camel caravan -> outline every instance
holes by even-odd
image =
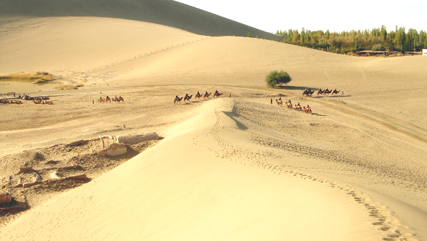
[[[303,112],[312,114],[312,110],[310,106],[309,105],[305,106],[301,106],[301,104],[299,102],[293,106],[293,105],[290,99],[289,101],[285,102],[286,106],[290,109],[294,109],[300,111],[305,111]],[[278,99],[276,99],[276,103],[278,106],[279,107],[283,106],[283,101],[280,96],[280,98]]]
[[[116,96],[112,98],[111,98],[108,96],[105,97],[107,98],[100,97],[98,100],[99,103],[115,102],[119,102],[117,103],[123,102],[123,103],[125,102],[123,97],[121,96],[118,97]]]
[[[0,99],[0,104],[23,104],[23,102],[22,101],[18,99],[19,100],[7,99]]]
[[[13,99],[0,99],[0,104],[23,104],[23,100],[33,101],[33,103],[38,104],[42,104],[53,105],[53,102],[49,100],[51,99],[49,97],[45,96],[36,97],[32,97],[28,95],[22,95],[24,96],[19,95],[17,98]]]
[[[44,104],[42,105],[46,104],[49,105],[53,105],[53,102],[49,100],[45,100],[37,99],[32,101],[36,104]]]
[[[194,95],[188,95],[188,93],[185,93],[187,94],[183,97],[180,97],[177,95],[174,100],[174,104],[181,103],[182,100],[184,100],[184,104],[186,102],[190,102],[193,96]],[[202,94],[198,91],[194,98],[197,99],[201,99],[203,96],[203,99],[205,99],[209,98],[212,94],[213,93],[208,93],[206,90],[205,94]],[[224,94],[222,93],[220,93],[216,90],[213,96],[213,98],[219,97]]]
[[[340,90],[333,89],[335,90],[329,90],[327,87],[325,90],[319,89],[317,93],[317,95],[326,95],[333,94],[331,95],[338,94],[341,92]],[[306,96],[311,97],[312,95],[315,91],[310,89],[309,87],[309,89],[305,89],[303,93],[303,96]],[[343,94],[344,91],[342,91],[342,93]]]

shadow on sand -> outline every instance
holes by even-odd
[[[315,98],[343,98],[350,97],[353,95],[325,95],[327,96],[320,95],[316,96],[318,95],[312,97]]]
[[[319,88],[315,88],[303,86],[277,86],[274,88],[278,89],[293,90],[304,90],[308,89],[315,90],[319,90]]]
[[[327,116],[325,115],[316,113],[312,113],[312,115],[319,116]]]
[[[236,122],[237,125],[240,130],[247,130],[248,128],[248,127],[244,125],[244,124],[234,118],[238,116],[236,113],[232,112],[222,112]]]

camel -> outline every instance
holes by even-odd
[[[195,96],[195,99],[198,99],[202,97],[203,95],[198,92],[197,93]]]
[[[300,103],[296,104],[295,105],[295,109],[298,110],[302,110],[302,108],[300,104]]]
[[[338,90],[334,89],[332,93],[332,95],[335,94],[339,94],[340,90]]]
[[[193,95],[190,95],[186,94],[186,96],[184,98],[184,102],[189,101],[190,101]]]
[[[112,101],[117,102],[122,102],[120,101],[124,102],[124,101],[123,97],[119,96],[120,97],[115,96],[115,97],[111,99]]]
[[[283,105],[283,103],[282,99],[276,99],[276,102],[279,107]]]
[[[307,113],[312,113],[311,107],[308,105],[307,106],[303,106],[304,111]]]
[[[98,100],[99,103],[104,103],[105,101],[101,96]]]
[[[308,89],[306,89],[303,93],[303,95],[305,95],[309,97],[311,97],[314,92],[314,90]]]
[[[289,102],[285,102],[287,107],[290,108],[292,108],[292,103],[290,99]]]
[[[204,93],[204,98],[209,98],[212,93],[208,93],[207,90],[205,94]]]
[[[216,90],[213,97],[216,98],[214,97],[219,97],[224,93],[220,93],[217,91]]]
[[[332,91],[327,88],[327,89],[323,91],[323,94],[330,94]]]
[[[174,104],[179,103],[180,103],[180,102],[183,98],[184,97],[178,98],[180,97],[176,96],[174,102]]]

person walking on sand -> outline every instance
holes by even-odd
[[[272,97],[271,99],[271,104],[273,104]]]

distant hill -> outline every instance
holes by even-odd
[[[184,30],[201,35],[214,36],[245,36],[249,33],[253,36],[273,40],[278,40],[283,37],[275,35],[199,9],[180,3],[170,0],[53,0],[0,0],[0,18],[15,17],[51,17],[74,16],[87,16],[116,18],[141,21],[164,25]]]

